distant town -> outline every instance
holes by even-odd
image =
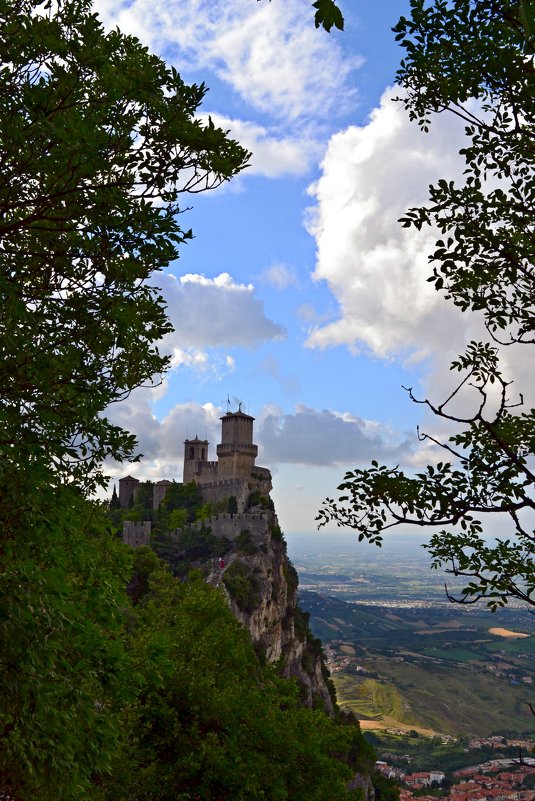
[[[469,749],[475,749],[490,745],[497,748],[518,747],[520,751],[519,759],[502,759],[490,760],[484,763],[454,771],[450,781],[446,781],[446,774],[439,770],[420,771],[412,773],[393,766],[382,760],[375,764],[381,774],[400,783],[400,801],[490,801],[535,801],[535,758],[522,755],[522,750],[528,753],[533,752],[535,741],[515,739],[507,740],[502,737],[475,739],[470,742]],[[434,792],[428,795],[424,791],[433,788]],[[410,761],[408,754],[405,760]]]

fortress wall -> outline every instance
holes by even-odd
[[[246,478],[237,478],[211,482],[200,486],[203,498],[207,502],[212,502],[217,503],[232,496],[236,497],[238,505],[238,511],[241,512],[245,509],[249,495],[249,487]]]
[[[172,485],[172,482],[167,480],[163,480],[154,484],[153,485],[153,509],[157,510],[161,503],[164,499],[168,489],[168,487]]]
[[[218,465],[217,461],[200,461],[185,460],[184,464],[183,481],[184,485],[193,481],[198,484],[217,480],[218,470]]]
[[[222,435],[221,439],[222,443],[240,443],[251,444],[253,436],[253,418],[247,415],[237,414],[225,415],[222,419]]]
[[[198,476],[194,480],[198,483],[203,483],[217,480],[218,470],[218,465],[217,461],[206,462],[197,462],[197,472]]]
[[[257,512],[255,513],[247,513],[235,515],[225,514],[221,514],[193,524],[187,527],[196,530],[200,530],[202,526],[210,527],[214,536],[221,537],[225,537],[232,541],[244,530],[248,530],[251,534],[253,538],[265,539],[268,532],[268,515],[264,512]],[[176,536],[180,535],[180,528],[171,533]]]
[[[122,537],[123,543],[135,548],[144,545],[148,545],[149,543],[151,532],[151,521],[145,521],[141,522],[135,521],[123,521],[123,535]]]
[[[253,455],[241,452],[235,452],[230,455],[219,455],[219,467],[218,474],[221,480],[240,477],[249,478],[252,470],[254,470],[255,456]]]
[[[119,479],[119,501],[121,508],[128,508],[131,502],[135,497],[136,490],[140,482],[136,479],[130,476]]]

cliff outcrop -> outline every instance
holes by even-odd
[[[333,701],[329,687],[330,681],[323,661],[321,642],[312,635],[308,625],[308,615],[301,610],[297,601],[298,576],[287,555],[286,546],[275,513],[271,511],[263,512],[261,507],[247,515],[234,515],[232,521],[236,527],[231,549],[225,556],[222,564],[215,565],[208,578],[211,582],[224,588],[233,612],[248,630],[259,657],[270,663],[279,663],[283,677],[297,679],[306,705],[323,709],[333,715]],[[221,520],[219,527],[217,519],[211,521],[212,533],[219,537],[224,532],[228,539],[228,520]]]

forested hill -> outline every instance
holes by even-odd
[[[134,570],[128,585],[127,650],[136,663],[153,667],[144,671],[134,699],[123,715],[121,746],[110,775],[102,780],[103,797],[110,800],[127,787],[127,798],[143,799],[189,797],[188,793],[200,793],[200,798],[265,799],[361,799],[374,797],[370,777],[375,757],[353,716],[340,713],[332,703],[322,673],[321,642],[311,635],[307,616],[296,603],[297,575],[286,555],[286,545],[271,509],[264,528],[252,534],[243,528],[234,540],[216,535],[207,522],[193,521],[211,512],[191,487],[180,491],[172,489],[156,516],[160,521],[152,546],[133,549]],[[125,513],[113,508],[108,512],[118,526],[123,518],[147,517],[148,507],[141,491],[134,506]],[[173,534],[164,530],[165,520],[177,518],[180,508],[191,523]],[[269,507],[265,501],[248,511]]]

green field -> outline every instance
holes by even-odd
[[[439,649],[423,649],[422,654],[430,656],[448,661],[452,661],[464,663],[468,663],[480,660],[482,658],[480,653],[464,648],[451,648],[447,650]]]
[[[343,673],[335,674],[334,679],[340,704],[351,709],[359,717],[383,722],[388,726],[401,726],[453,734],[488,734],[498,731],[512,731],[520,733],[532,733],[535,727],[532,716],[526,703],[533,695],[523,686],[508,685],[489,675],[462,669],[433,669],[410,663],[394,662],[390,659],[378,656],[366,659],[366,666],[380,675],[375,679]]]
[[[432,606],[396,607],[348,603],[333,597],[305,591],[301,596],[301,603],[311,614],[311,629],[333,650],[335,667],[339,662],[342,669],[333,674],[340,702],[355,712],[362,719],[381,721],[388,727],[410,727],[427,732],[482,735],[500,731],[531,733],[535,730],[535,722],[526,703],[535,701],[535,635],[515,640],[489,633],[489,628],[496,627],[527,633],[535,628],[533,617],[524,610],[507,610],[495,616],[483,609],[470,612],[451,606]]]

